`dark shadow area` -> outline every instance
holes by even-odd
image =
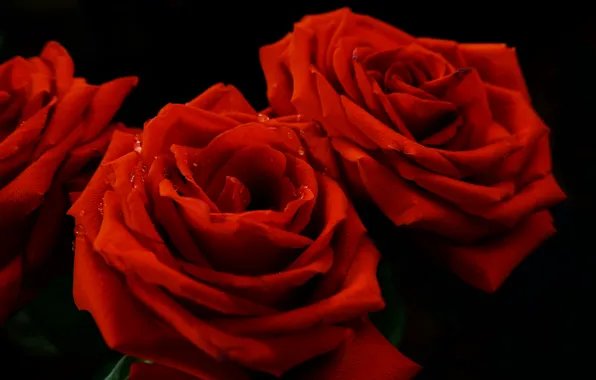
[[[349,1],[256,3],[202,2],[176,0],[147,2],[123,0],[112,6],[109,2],[76,0],[3,0],[0,10],[1,61],[15,55],[31,56],[38,54],[46,40],[54,39],[63,44],[74,58],[77,73],[92,83],[101,83],[123,75],[138,75],[141,81],[116,117],[130,125],[140,126],[167,103],[189,101],[212,84],[223,82],[236,85],[257,108],[266,107],[265,84],[258,60],[258,47],[281,39],[304,14],[322,12],[346,5],[356,11],[379,18],[414,35],[457,40],[463,42],[503,42],[516,47],[535,107],[552,130],[554,173],[570,199],[553,209],[559,232],[519,266],[496,295],[487,295],[470,288],[445,270],[429,265],[403,242],[387,243],[387,251],[400,252],[396,259],[403,272],[400,279],[408,306],[407,327],[401,350],[425,366],[419,379],[531,379],[549,375],[563,379],[585,378],[595,371],[589,365],[593,359],[595,266],[594,243],[596,208],[596,128],[593,114],[596,102],[596,24],[573,19],[563,20],[555,15],[521,15],[503,8],[486,10],[443,4],[446,9],[434,9],[429,5],[405,6],[396,2]],[[48,378],[88,378],[72,375],[72,366],[79,375],[90,370],[80,356],[65,357],[58,363],[18,354],[5,339],[0,345],[0,370],[17,367],[22,378],[33,378],[42,373]],[[381,224],[374,237],[380,239],[389,228]]]

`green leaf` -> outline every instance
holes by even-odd
[[[394,347],[398,347],[404,332],[406,315],[404,302],[397,289],[396,283],[393,278],[393,274],[394,270],[391,265],[386,259],[382,259],[377,270],[377,276],[386,305],[385,309],[372,314],[370,318],[373,323],[379,330],[389,341]]]
[[[18,354],[23,363],[30,363],[23,371],[41,372],[55,371],[59,372],[48,374],[48,378],[59,375],[68,378],[67,373],[78,378],[90,378],[89,374],[95,372],[108,361],[121,356],[108,348],[89,313],[79,311],[74,303],[72,292],[72,275],[64,275],[56,278],[52,281],[42,290],[33,301],[11,316],[4,324],[0,330],[2,348]]]
[[[94,375],[94,380],[126,380],[129,375],[131,366],[136,362],[152,363],[149,361],[139,359],[129,356],[122,356],[119,360],[110,362],[105,366],[103,370],[99,372],[95,377]]]

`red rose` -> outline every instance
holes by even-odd
[[[79,308],[90,311],[109,346],[126,354],[156,363],[134,367],[133,378],[150,378],[146,371],[186,378],[190,375],[205,379],[248,379],[253,370],[279,375],[309,359],[334,350],[351,338],[353,328],[370,312],[381,309],[384,305],[375,275],[379,256],[340,186],[334,180],[315,171],[307,161],[300,135],[314,133],[312,123],[298,123],[295,116],[272,120],[257,114],[234,87],[216,85],[186,105],[170,104],[146,124],[142,134],[115,133],[102,164],[69,213],[75,217],[79,234],[76,240],[74,297]],[[387,362],[378,364],[386,370],[412,374],[419,368],[390,347]],[[376,336],[380,347],[389,343]]]
[[[342,159],[345,175],[354,191],[369,197],[397,226],[407,226],[422,232],[424,244],[467,282],[488,292],[496,290],[515,267],[544,240],[554,232],[551,217],[546,209],[563,199],[564,195],[552,175],[547,127],[533,109],[514,50],[501,44],[460,44],[450,41],[414,37],[372,18],[342,9],[331,13],[306,17],[294,26],[294,31],[275,44],[263,47],[260,55],[268,86],[268,97],[274,115],[300,114],[322,125]]]
[[[85,79],[73,77],[74,65],[66,50],[56,42],[48,42],[39,56],[27,59],[16,57],[0,65],[0,247],[0,322],[30,295],[31,289],[26,288],[22,280],[30,280],[34,275],[31,271],[44,262],[59,237],[62,218],[68,207],[64,185],[74,179],[91,159],[100,157],[107,146],[111,133],[116,126],[107,127],[124,98],[138,80],[133,77],[123,78],[97,86],[87,84]]]

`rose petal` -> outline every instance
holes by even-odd
[[[94,242],[94,249],[103,256],[108,264],[129,277],[138,276],[146,283],[163,287],[172,293],[213,310],[229,315],[257,315],[269,313],[273,311],[269,308],[256,304],[238,297],[234,297],[198,282],[165,265],[157,259],[155,253],[145,249],[125,227],[119,214],[120,208],[116,194],[109,191],[104,195],[104,218],[99,232]]]
[[[247,367],[270,373],[279,376],[283,373],[297,364],[332,350],[348,337],[349,332],[346,328],[331,326],[322,326],[297,333],[276,337],[254,339],[235,336],[219,330],[209,324],[194,316],[175,302],[158,288],[150,288],[141,282],[129,280],[131,291],[149,308],[162,319],[166,321],[183,336],[214,358],[228,359],[239,363]]]
[[[406,93],[393,93],[386,96],[391,104],[414,137],[419,141],[441,130],[454,115],[457,110],[456,106],[451,103],[438,100],[429,100],[421,99]]]
[[[109,123],[122,104],[124,99],[138,82],[138,77],[123,77],[103,84],[97,88],[85,114],[86,129],[82,139],[83,142],[87,142],[93,139],[102,132],[103,129],[107,127]]]
[[[288,304],[294,301],[291,291],[298,288],[318,274],[326,273],[331,267],[333,263],[333,253],[329,247],[330,253],[322,255],[316,260],[302,267],[296,269],[286,270],[276,273],[259,276],[240,276],[228,273],[215,271],[211,269],[196,266],[186,263],[181,263],[182,270],[202,282],[213,285],[222,290],[234,295],[263,304],[268,306],[275,307],[281,302]]]
[[[418,38],[415,42],[439,54],[452,64],[456,68],[461,68],[469,66],[459,48],[460,44],[454,41],[437,39],[431,38]]]
[[[25,121],[11,134],[7,138],[0,142],[0,161],[6,159],[28,145],[34,145],[39,137],[46,123],[50,109],[55,103],[53,99],[51,102],[41,109],[34,115],[32,117]]]
[[[314,242],[290,265],[285,270],[290,270],[302,267],[316,260],[324,252],[340,223],[347,217],[348,201],[343,191],[337,182],[325,176],[318,175],[319,190],[318,205],[320,217],[320,232]]]
[[[382,309],[384,305],[376,277],[376,272],[380,255],[370,240],[366,239],[361,241],[358,251],[351,263],[347,275],[338,292],[331,296],[318,302],[284,312],[253,318],[232,319],[228,318],[220,318],[213,321],[215,325],[231,333],[246,336],[252,336],[266,334],[285,334],[309,329],[321,324],[334,324],[352,320],[367,313]]]
[[[191,101],[186,104],[190,106],[207,110],[217,113],[237,112],[251,114],[256,114],[256,112],[236,87],[229,85],[227,86],[222,83],[218,83],[208,89]]]
[[[45,130],[42,138],[36,150],[35,157],[39,157],[44,152],[50,148],[57,145],[81,122],[82,116],[93,96],[98,89],[94,86],[88,85],[84,79],[77,78],[73,83],[71,88],[57,104],[54,110],[51,120]]]
[[[208,207],[201,200],[179,196],[168,180],[161,182],[160,194],[173,200],[177,203],[187,224],[192,230],[209,261],[216,270],[237,274],[248,274],[255,275],[277,271],[294,258],[294,250],[300,249],[311,244],[312,240],[306,237],[302,236],[264,224],[244,219],[232,218],[228,219],[224,214],[209,215]]]
[[[183,144],[187,146],[201,147],[223,132],[237,125],[237,122],[215,113],[203,110],[195,107],[175,104],[169,104],[160,111],[160,113],[147,124],[144,129],[144,138],[142,150],[142,159],[147,165],[151,164],[155,156],[168,152],[172,144]]]
[[[105,264],[98,253],[93,252],[91,245],[85,238],[78,236],[76,244],[73,293],[78,309],[89,311],[95,320],[107,345],[111,348],[125,353],[134,357],[157,361],[165,365],[202,377],[215,379],[228,377],[243,379],[241,371],[228,363],[222,364],[210,358],[167,325],[155,318],[150,311],[131,295],[127,286],[112,269]],[[119,297],[112,297],[117,293]]]
[[[397,225],[412,225],[418,228],[433,231],[453,239],[459,242],[472,242],[499,231],[498,227],[479,218],[468,215],[443,202],[429,196],[414,187],[388,169],[377,162],[363,151],[345,140],[334,140],[333,144],[344,159],[357,164],[359,177],[367,193],[382,211],[388,217]]]
[[[348,118],[341,101],[340,95],[338,94],[321,74],[315,71],[314,74],[321,103],[323,120],[319,120],[329,136],[346,136],[360,145],[368,149],[374,148],[375,144],[360,129],[353,125]],[[306,110],[298,109],[302,113]]]
[[[195,170],[194,176],[197,183],[202,186],[210,181],[215,172],[239,149],[245,147],[247,141],[251,141],[251,146],[268,145],[282,152],[292,153],[298,157],[301,146],[300,142],[294,131],[288,128],[268,128],[262,124],[258,123],[252,123],[239,126],[222,133],[209,142],[209,144],[198,153],[195,157],[200,167]]]
[[[527,102],[530,103],[530,96],[517,57],[515,48],[508,47],[504,44],[490,44],[460,44],[460,50],[466,61],[469,65],[477,69],[480,75],[485,82],[504,87],[521,93]]]
[[[350,205],[348,209],[347,216],[341,227],[337,232],[337,242],[334,247],[334,254],[333,265],[330,270],[322,278],[314,292],[311,299],[313,301],[318,301],[330,297],[337,293],[346,278],[363,239],[366,239],[366,229],[362,224],[354,208]]]
[[[250,192],[246,186],[239,180],[231,176],[226,176],[226,182],[217,200],[218,209],[225,213],[238,213],[244,211],[250,203],[251,199],[250,196]]]
[[[276,43],[261,47],[259,51],[259,56],[267,84],[267,97],[271,106],[274,110],[276,114],[285,115],[296,113],[295,109],[291,102],[293,87],[293,81],[290,70],[284,60],[287,56],[288,51],[291,43],[291,33]]]
[[[56,90],[57,92],[58,98],[62,98],[69,90],[73,84],[74,64],[66,49],[58,43],[54,41],[50,41],[43,47],[40,57],[51,65],[54,73]]]
[[[99,206],[103,204],[103,198],[106,191],[110,189],[110,182],[108,178],[110,171],[104,164],[114,160],[132,151],[135,140],[134,134],[117,130],[113,134],[111,142],[103,158],[102,162],[81,195],[68,211],[68,215],[74,216],[83,225],[87,235],[92,240],[94,240],[101,226],[103,209]]]
[[[80,136],[81,130],[74,130],[57,146],[45,152],[42,156],[23,171],[11,182],[0,190],[0,209],[2,209],[2,214],[0,214],[0,225],[11,223],[21,220],[28,215],[42,203],[43,196],[50,187],[55,173],[59,166],[64,160],[67,154],[72,148]]]
[[[210,267],[210,265],[195,243],[184,220],[175,206],[173,201],[160,195],[160,184],[164,178],[164,172],[166,169],[163,157],[158,157],[150,167],[146,181],[147,181],[149,192],[153,201],[154,213],[154,220],[161,225],[167,233],[169,239],[177,249],[179,254],[191,263],[196,265]]]
[[[274,200],[276,195],[271,189],[284,173],[286,168],[286,158],[283,153],[268,146],[250,145],[240,148],[231,154],[230,158],[214,172],[206,188],[206,192],[210,199],[218,199],[219,194],[222,192],[228,176],[235,177],[245,185],[250,192],[252,202],[256,205],[262,204],[268,207],[279,203]]]
[[[495,238],[484,244],[473,246],[463,246],[444,243],[440,243],[435,251],[437,258],[445,263],[466,282],[480,289],[490,293],[496,291],[509,275],[514,268],[529,254],[533,251],[545,240],[553,234],[555,230],[552,225],[552,219],[547,210],[532,215],[508,234]]]

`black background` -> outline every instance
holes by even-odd
[[[258,60],[258,47],[282,38],[303,15],[331,10],[343,6],[384,20],[414,35],[451,39],[466,42],[503,42],[516,47],[535,107],[552,130],[554,172],[569,199],[553,210],[560,232],[523,263],[495,295],[486,295],[469,288],[444,270],[430,266],[413,254],[402,257],[402,282],[408,307],[408,323],[402,351],[426,366],[420,379],[483,379],[538,378],[549,374],[562,379],[592,378],[594,302],[594,224],[596,177],[596,126],[593,118],[596,105],[596,25],[580,19],[581,10],[575,7],[573,17],[561,15],[562,7],[553,8],[548,15],[542,8],[520,13],[521,4],[490,3],[408,4],[403,2],[347,1],[249,3],[181,1],[121,1],[113,5],[108,2],[65,0],[0,0],[0,34],[4,38],[0,62],[14,55],[35,56],[50,38],[61,42],[73,56],[77,75],[87,78],[90,83],[99,83],[124,75],[140,76],[140,84],[126,102],[118,117],[130,125],[140,126],[168,102],[186,102],[217,81],[236,85],[257,108],[266,106],[265,84]],[[10,353],[10,347],[2,346],[0,378],[15,368],[23,375],[44,372],[46,378],[72,372],[55,369],[32,370],[39,365],[35,358]],[[85,368],[78,357],[61,361],[62,365]],[[405,251],[400,245],[384,242],[388,250]]]

